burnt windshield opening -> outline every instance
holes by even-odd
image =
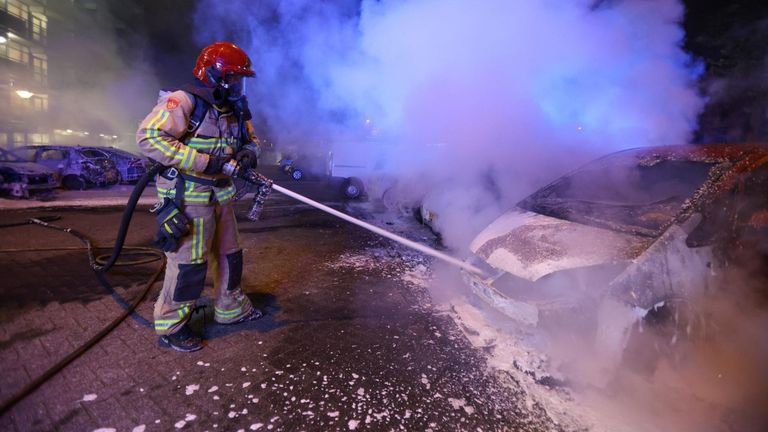
[[[541,214],[574,222],[652,237],[659,235],[661,230],[678,214],[684,202],[707,180],[710,169],[716,164],[682,160],[660,160],[650,164],[640,164],[636,159],[615,161],[609,158],[597,161],[561,178],[530,196],[517,205],[521,208]]]

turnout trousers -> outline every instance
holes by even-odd
[[[176,252],[166,253],[167,260],[164,283],[154,309],[154,330],[160,335],[168,335],[176,332],[188,321],[203,290],[210,259],[215,295],[215,321],[224,324],[235,322],[250,313],[253,307],[250,301],[242,291],[241,283],[243,260],[234,212],[230,204],[220,204],[214,201],[208,205],[185,205],[184,212],[192,222],[191,233],[182,239]]]

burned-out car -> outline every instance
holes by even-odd
[[[74,146],[52,145],[44,145],[40,146],[29,146],[22,148],[26,153],[28,160],[41,164],[55,171],[60,177],[63,186],[68,189],[81,190],[93,186],[106,186],[116,184],[119,180],[119,173],[114,162],[106,157],[101,157],[97,155],[89,154],[85,148]]]
[[[0,149],[0,195],[9,196],[16,198],[48,198],[53,197],[55,188],[59,186],[58,178],[53,171],[42,165],[26,161],[11,151]]]
[[[146,173],[149,162],[147,158],[139,156],[124,150],[113,147],[86,147],[83,151],[89,158],[107,158],[115,162],[119,175],[119,183],[134,183]]]
[[[598,306],[592,310],[597,320],[598,341],[614,349],[621,348],[632,325],[652,311],[681,304],[713,287],[714,278],[732,257],[729,252],[737,248],[751,247],[755,254],[765,253],[768,223],[768,146],[747,144],[720,144],[658,147],[621,151],[596,160],[558,179],[527,197],[484,229],[472,242],[473,263],[486,269],[487,277],[465,276],[473,291],[505,314],[529,325],[536,325],[568,308],[578,308],[587,303]]]

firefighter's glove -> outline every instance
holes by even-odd
[[[222,167],[226,164],[231,160],[231,156],[209,156],[209,161],[203,172],[205,174],[212,175],[217,174],[222,172]]]
[[[156,210],[156,219],[160,227],[155,239],[155,245],[159,248],[166,252],[174,252],[178,249],[180,240],[190,233],[190,220],[176,205],[170,198],[164,198],[163,204]]]
[[[236,154],[235,158],[241,168],[246,169],[255,169],[257,166],[257,159],[258,157],[255,151],[246,148],[241,150]]]

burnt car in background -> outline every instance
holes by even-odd
[[[55,172],[42,165],[27,161],[9,150],[0,149],[0,195],[9,196],[16,198],[50,198],[54,196],[54,189],[59,186],[59,181]]]
[[[85,147],[83,153],[87,156],[93,158],[107,158],[115,162],[117,168],[119,173],[119,183],[134,183],[145,174],[150,163],[146,157],[139,156],[124,150],[113,147]]]
[[[115,162],[106,157],[95,155],[83,147],[56,145],[41,145],[39,146],[27,146],[22,148],[28,160],[41,164],[57,172],[64,187],[68,189],[81,190],[94,186],[107,186],[116,184],[119,180],[119,174]]]
[[[753,259],[765,261],[768,238],[768,146],[748,144],[717,144],[657,147],[621,151],[596,160],[558,179],[524,199],[485,228],[471,243],[472,263],[485,269],[487,278],[465,274],[465,279],[476,294],[506,315],[530,326],[540,325],[568,310],[579,310],[582,317],[592,317],[598,348],[609,358],[620,359],[632,329],[646,317],[674,317],[675,337],[693,333],[696,312],[688,309],[696,297],[718,289],[717,278],[721,271],[744,257],[744,250]]]

